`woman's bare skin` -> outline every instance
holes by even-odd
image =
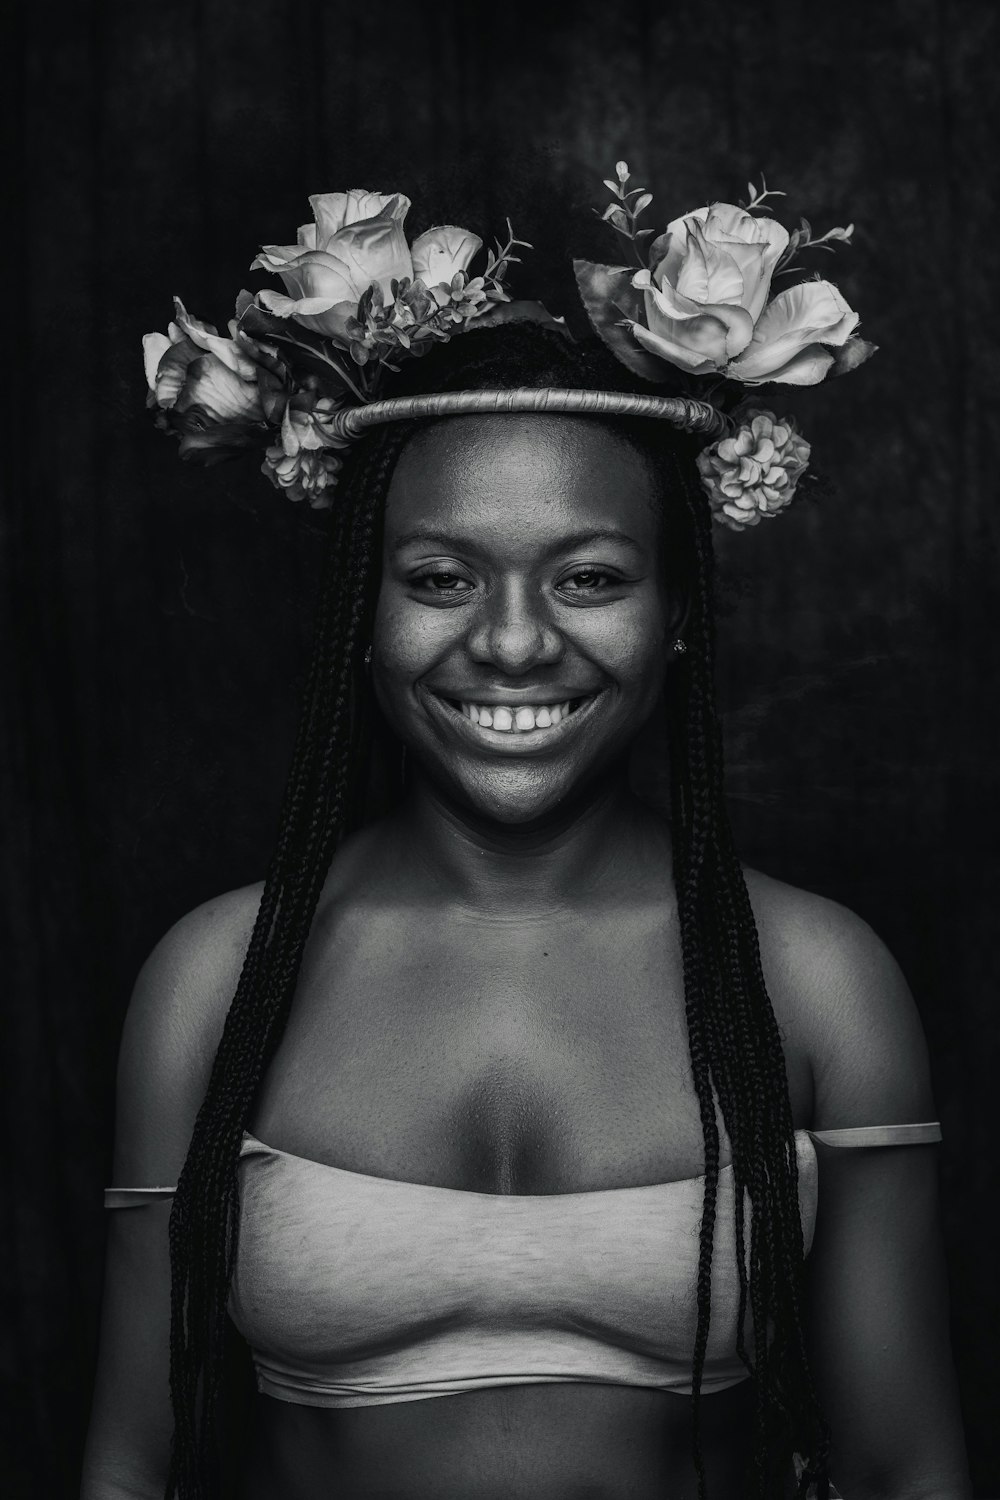
[[[702,1134],[689,1065],[669,825],[629,791],[626,751],[655,705],[685,602],[665,598],[656,564],[658,532],[650,477],[639,454],[585,421],[459,418],[406,449],[390,493],[372,672],[381,710],[411,756],[411,788],[398,812],[358,833],[336,855],[313,924],[287,1029],[260,1089],[248,1129],[277,1149],[353,1172],[480,1192],[546,1195],[697,1178],[704,1169]],[[234,1457],[242,1500],[582,1500],[693,1498],[689,1398],[633,1387],[568,1384],[469,1391],[458,1396],[336,1411],[256,1397],[250,1450]],[[968,1494],[948,1347],[931,1149],[918,1147],[820,1154],[820,1210],[810,1267],[815,1375],[835,1432],[833,1475],[850,1500],[961,1500]],[[903,977],[872,932],[844,908],[748,870],[768,989],[782,1033],[795,1127],[820,1129],[934,1118],[923,1039]],[[114,1181],[122,1185],[176,1181],[260,896],[259,885],[207,904],[169,933],[140,976],[123,1041]],[[165,1203],[111,1224],[102,1353],[83,1500],[161,1495],[170,1427],[166,1382],[169,1299]],[[480,741],[449,700],[542,701],[579,692],[594,703],[557,751]],[[711,1496],[740,1497],[754,1405],[747,1381],[702,1400],[702,1442]]]

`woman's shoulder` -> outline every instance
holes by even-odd
[[[212,1011],[222,1008],[223,1019],[246,952],[263,893],[263,881],[214,896],[181,916],[155,944],[139,971],[128,1013],[154,1011],[168,1031],[180,1028],[189,1033],[198,1023],[213,1026]]]
[[[173,1182],[184,1158],[194,1119],[205,1093],[214,1057],[241,969],[263,891],[262,882],[215,896],[179,918],[155,944],[138,973],[125,1016],[118,1059],[115,1147],[115,1180],[121,1183]]]
[[[764,976],[783,1034],[792,1036],[810,1060],[814,1081],[816,1129],[934,1119],[925,1037],[915,1001],[901,967],[889,947],[864,918],[840,902],[748,868],[745,877],[758,931]]]

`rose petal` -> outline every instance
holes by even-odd
[[[778,295],[765,309],[754,330],[752,341],[744,353],[730,364],[727,375],[750,385],[777,379],[776,372],[786,367],[801,350],[814,343],[839,345],[846,341],[859,318],[831,283],[820,281],[809,281],[790,288]],[[810,380],[785,383],[816,383]]]
[[[186,382],[188,368],[193,361],[201,356],[202,351],[187,338],[183,338],[178,342],[171,342],[159,361],[153,392],[157,404],[164,410],[172,410]]]
[[[250,266],[250,270],[259,269],[279,273],[288,263],[296,261],[308,250],[314,248],[301,243],[294,245],[263,245]],[[305,226],[298,231],[300,235],[310,228],[314,230],[315,226]]]
[[[358,297],[373,283],[380,285],[386,294],[390,294],[390,284],[393,279],[412,278],[413,273],[410,253],[401,222],[394,218],[363,221],[341,231],[337,237],[335,251],[325,258],[333,261],[348,274]]]
[[[211,354],[203,354],[190,363],[185,384],[175,404],[176,412],[182,413],[195,406],[203,408],[212,419],[223,422],[259,421],[262,415],[255,382],[246,381]]]
[[[744,383],[751,386],[769,382],[798,385],[811,385],[820,383],[826,378],[833,364],[833,355],[820,344],[814,344],[799,352],[787,364],[757,380],[745,380]]]
[[[637,341],[647,350],[679,368],[695,374],[709,373],[718,368],[713,360],[702,356],[687,347],[651,330],[637,322],[632,324],[632,332]]]
[[[771,218],[751,215],[733,205],[721,203],[711,205],[705,225],[705,235],[727,251],[739,266],[745,285],[743,304],[756,323],[765,307],[775,266],[788,245],[789,235],[783,226]]]
[[[753,333],[753,322],[743,308],[728,303],[704,305],[685,297],[667,283],[661,287],[647,286],[643,292],[648,327],[661,336],[672,339],[699,352],[712,355],[714,369],[718,369],[747,346]],[[637,279],[645,273],[638,273],[632,285],[639,284]]]
[[[742,305],[744,290],[743,276],[735,259],[724,250],[707,239],[699,222],[695,221],[691,227],[688,253],[671,283],[681,295],[703,304],[733,303]]]
[[[172,346],[170,339],[162,333],[152,332],[143,336],[143,347],[144,367],[148,385],[151,391],[155,391],[157,373],[161,359]]]
[[[388,195],[362,189],[353,189],[346,192],[312,195],[308,198],[316,220],[316,246],[325,249],[328,240],[345,228],[359,222],[382,218],[393,218],[402,223],[410,206],[410,200],[401,194]]]
[[[337,304],[328,298],[319,297],[293,298],[265,288],[259,294],[261,304],[275,316],[282,318],[295,317],[301,315],[314,316],[329,310]]]
[[[705,206],[670,222],[663,236],[653,242],[650,252],[651,264],[655,265],[654,278],[657,286],[668,280],[674,286],[688,251],[694,223],[702,223],[708,218],[709,208]]]
[[[259,294],[260,303],[273,315],[283,318],[293,318],[304,326],[324,335],[342,340],[346,337],[346,326],[349,319],[356,313],[357,299],[353,297],[349,300],[334,302],[327,298],[292,298],[265,288]]]
[[[232,339],[220,337],[212,326],[203,323],[189,315],[180,300],[175,298],[175,314],[177,324],[186,336],[201,349],[212,354],[232,371],[246,379],[253,379],[255,375],[255,366],[242,347]]]

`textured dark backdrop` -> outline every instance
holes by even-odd
[[[206,473],[183,467],[144,415],[139,336],[166,324],[174,291],[201,317],[224,323],[259,241],[285,241],[307,213],[307,193],[358,184],[409,192],[414,229],[453,219],[487,233],[507,214],[537,248],[520,284],[574,319],[567,255],[607,250],[592,209],[611,163],[625,155],[666,219],[713,196],[736,199],[761,168],[817,226],[857,221],[855,246],[819,268],[837,280],[882,352],[860,372],[819,391],[790,393],[830,488],[745,537],[719,537],[727,577],[721,678],[734,813],[748,862],[839,899],[865,916],[899,956],[926,1021],[944,1130],[944,1189],[956,1346],[978,1495],[1000,1492],[996,1428],[996,1018],[995,509],[987,425],[996,403],[995,334],[985,328],[1000,270],[987,158],[995,135],[996,32],[990,3],[885,0],[880,4],[574,4],[557,24],[532,5],[257,4],[242,2],[22,4],[9,34],[7,103],[22,134],[4,161],[25,202],[6,239],[17,255],[5,283],[5,475],[4,813],[9,835],[2,908],[11,925],[3,1012],[2,1193],[8,1253],[0,1328],[0,1404],[12,1438],[4,1463],[5,1495],[73,1495],[94,1358],[118,1030],[136,968],[166,927],[200,900],[261,877],[278,810],[316,569],[317,537],[247,464]]]

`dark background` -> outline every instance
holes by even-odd
[[[16,133],[4,174],[24,202],[7,231],[3,565],[4,916],[9,924],[0,1042],[5,1060],[1,1204],[7,1255],[0,1313],[0,1407],[9,1426],[5,1495],[74,1496],[95,1352],[118,1031],[136,969],[167,926],[203,899],[263,876],[286,766],[320,544],[318,531],[245,463],[208,472],[182,466],[145,414],[139,337],[166,325],[175,291],[199,317],[224,324],[259,243],[292,240],[310,192],[360,185],[410,193],[412,232],[444,220],[499,234],[506,214],[536,248],[513,286],[579,323],[567,264],[571,253],[615,258],[591,207],[606,201],[600,182],[622,155],[655,194],[652,223],[716,197],[736,201],[763,168],[787,223],[858,224],[854,246],[814,264],[838,283],[881,351],[861,372],[819,389],[764,394],[804,422],[825,481],[773,525],[718,539],[724,574],[720,692],[726,723],[733,812],[746,861],[860,911],[900,958],[927,1027],[943,1131],[943,1189],[957,1359],[978,1496],[998,1493],[997,1096],[996,501],[989,424],[997,400],[995,306],[1000,228],[989,176],[996,125],[997,35],[992,4],[893,0],[864,4],[574,4],[553,21],[535,4],[161,3],[21,4],[8,31],[6,104]]]

